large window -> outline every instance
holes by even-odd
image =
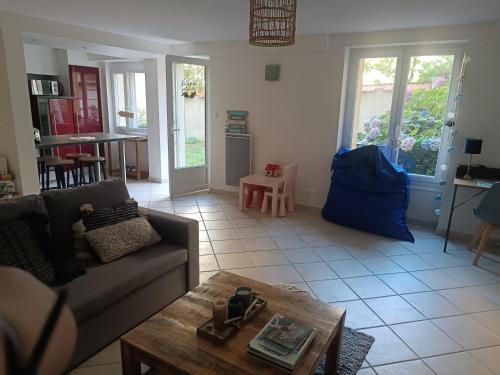
[[[453,93],[456,88],[457,78],[461,55],[460,48],[444,47],[403,47],[386,49],[359,49],[351,51],[343,138],[343,146],[354,148],[366,145],[377,145],[389,160],[400,165],[413,175],[437,180],[440,171],[438,167],[446,152],[446,123],[448,115],[453,106]]]
[[[148,125],[147,120],[146,93],[145,73],[131,72],[125,73],[113,73],[114,109],[115,127],[119,130],[133,129],[134,130],[146,130]]]

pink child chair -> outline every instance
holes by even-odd
[[[278,193],[279,209],[279,216],[286,216],[286,212],[294,212],[294,195],[295,181],[297,173],[298,165],[296,164],[291,164],[284,167],[283,172],[283,177],[284,181],[283,186]],[[261,210],[262,213],[266,213],[268,209],[268,204],[269,198],[272,198],[272,191],[264,191],[264,198]]]

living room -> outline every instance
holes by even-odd
[[[175,313],[198,316],[183,296],[199,284],[220,287],[228,272],[261,283],[236,286],[278,285],[307,293],[338,311],[345,310],[344,342],[354,342],[349,349],[359,362],[348,369],[340,349],[339,373],[381,374],[460,374],[500,372],[500,261],[494,213],[494,182],[500,180],[498,160],[500,77],[500,5],[492,0],[433,3],[337,1],[296,2],[275,39],[268,36],[270,24],[257,23],[259,6],[283,8],[296,1],[189,2],[171,1],[160,4],[110,3],[98,12],[81,4],[61,5],[52,0],[13,2],[0,3],[0,95],[1,123],[0,154],[7,166],[5,189],[13,189],[7,178],[15,181],[15,190],[0,205],[1,226],[30,210],[13,206],[23,196],[35,194],[39,197],[31,204],[49,213],[51,237],[67,231],[60,240],[73,249],[74,224],[89,212],[81,210],[85,202],[99,209],[115,209],[131,197],[137,202],[136,213],[148,208],[147,221],[163,240],[152,247],[159,264],[139,252],[89,268],[67,285],[69,311],[76,317],[78,336],[75,351],[62,360],[62,370],[82,374],[117,373],[126,373],[140,362],[162,373],[212,373],[217,370],[280,373],[278,369],[254,364],[245,354],[234,359],[223,351],[234,342],[247,344],[269,320],[277,302],[262,289],[262,298],[269,298],[262,314],[217,350],[195,334],[200,357],[187,360],[200,367],[201,352],[214,369],[183,367],[172,359],[179,349],[164,341],[170,356],[136,340],[156,323],[151,315],[182,321]],[[101,117],[99,134],[76,131],[44,133],[33,143],[31,100],[35,95],[25,81],[30,74],[56,78],[63,88],[73,87],[71,74],[64,80],[70,66],[90,67],[99,72]],[[72,153],[89,153],[93,161],[51,162],[40,170],[39,158],[56,156],[65,160]],[[312,373],[320,359],[307,352],[296,373]],[[362,159],[377,172],[355,175],[348,162]],[[125,364],[123,347],[149,354]],[[388,173],[400,182],[397,192],[386,190]],[[311,344],[323,354],[327,347],[320,334]],[[264,177],[265,167],[276,164],[278,177]],[[290,172],[293,176],[289,193],[283,185]],[[74,92],[62,99],[83,103]],[[110,273],[129,274],[110,283]],[[466,249],[473,236],[477,241],[473,252]],[[211,307],[204,306],[202,317],[212,316]],[[90,178],[111,180],[92,186]],[[391,207],[392,221],[383,215]],[[216,359],[237,367],[223,367]],[[160,259],[164,248],[170,257]]]

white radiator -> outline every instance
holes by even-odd
[[[226,133],[225,150],[225,158],[226,162],[225,169],[225,183],[229,186],[239,186],[239,178],[250,175],[251,171],[252,149],[251,144],[252,140],[251,135],[245,134],[232,134]]]

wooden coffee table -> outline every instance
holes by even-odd
[[[121,339],[122,367],[124,375],[137,375],[141,373],[140,364],[143,363],[153,369],[154,373],[167,374],[258,375],[290,373],[262,360],[257,359],[246,353],[247,344],[259,332],[276,312],[318,328],[319,332],[292,374],[313,374],[319,363],[322,355],[326,353],[326,374],[336,374],[346,311],[314,299],[227,272],[221,271],[149,319],[127,333]],[[223,345],[218,346],[201,337],[197,337],[196,329],[211,317],[211,302],[218,298],[226,298],[234,293],[235,288],[243,285],[250,287],[268,301],[268,307],[246,325]]]

